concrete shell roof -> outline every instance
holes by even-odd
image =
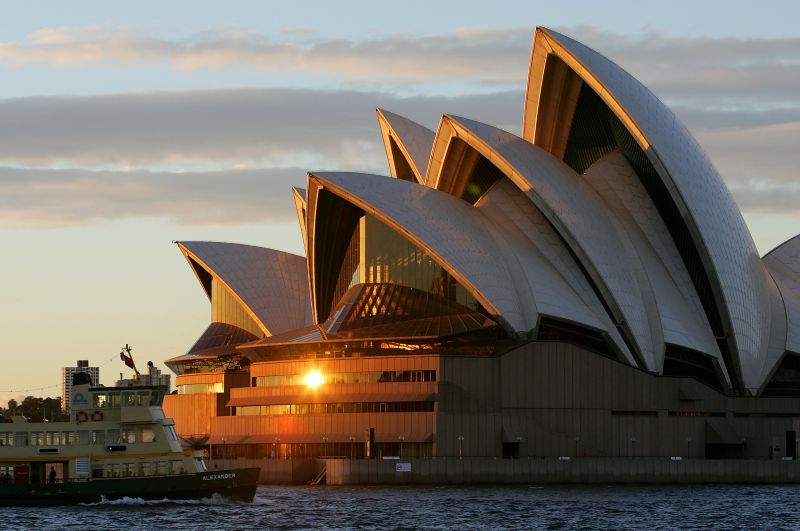
[[[224,285],[254,320],[267,336],[308,325],[311,321],[307,277],[306,258],[280,251],[247,245],[216,242],[178,242],[178,246],[194,269],[195,263]]]
[[[595,189],[601,197],[609,210],[624,228],[631,245],[631,254],[628,261],[641,267],[640,282],[653,292],[656,306],[649,311],[660,320],[663,342],[680,346],[715,357],[726,375],[725,365],[701,303],[687,271],[663,221],[649,196],[630,165],[620,151],[613,151],[596,162],[582,175],[582,179]]]
[[[763,261],[780,291],[785,307],[787,322],[787,328],[785,350],[800,354],[800,236],[795,236],[774,249],[764,256]]]
[[[530,304],[521,304],[512,278],[506,266],[507,258],[491,236],[490,222],[476,209],[464,202],[445,193],[414,183],[392,178],[367,174],[326,172],[309,174],[309,196],[313,197],[317,188],[321,187],[375,216],[426,252],[452,275],[511,333],[526,332],[535,327],[538,315]],[[313,248],[313,242],[309,242],[309,248]],[[325,223],[318,219],[314,223]]]
[[[540,314],[605,331],[626,359],[635,364],[627,347],[594,291],[563,242],[546,219],[521,190],[508,180],[502,180],[491,188],[475,205],[500,231],[494,236],[497,241],[504,241],[507,247],[508,264],[521,297],[526,292],[530,292],[528,304],[535,306]]]
[[[770,333],[771,301],[767,277],[746,224],[729,191],[706,155],[686,128],[656,96],[624,70],[597,52],[570,38],[548,29],[538,28],[535,39],[524,120],[524,137],[532,143],[538,104],[536,100],[542,82],[543,66],[534,69],[534,62],[543,52],[556,54],[562,60],[598,93],[626,126],[650,159],[685,219],[722,307],[723,319],[734,336],[744,387],[758,387],[758,381],[765,368]]]
[[[435,133],[429,129],[404,117],[382,109],[377,109],[377,115],[392,175],[396,176],[394,171],[395,165],[389,139],[393,138],[399,148],[405,156],[419,183],[424,182],[431,150],[434,140]]]
[[[437,134],[437,143],[447,141],[454,134],[492,162],[516,184],[533,202],[565,240],[594,281],[613,313],[614,319],[629,331],[646,369],[655,372],[660,369],[664,347],[662,338],[651,328],[653,307],[652,294],[640,285],[637,271],[628,260],[622,261],[618,257],[631,255],[624,245],[625,238],[624,231],[607,211],[597,193],[568,166],[540,148],[512,134],[494,127],[461,117],[445,116],[441,121],[452,129],[451,135]],[[441,170],[447,160],[435,158],[440,167],[430,166],[428,175],[429,179]],[[438,144],[433,150],[440,152]]]

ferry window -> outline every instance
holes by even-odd
[[[31,446],[41,446],[45,445],[45,432],[31,432]]]
[[[0,432],[0,446],[14,446],[14,437],[12,432]]]
[[[56,446],[61,444],[60,432],[47,432],[45,436],[45,445],[50,446]]]
[[[76,432],[62,432],[62,444],[65,445],[72,445],[76,444],[77,441]]]
[[[136,429],[123,429],[121,432],[121,437],[123,443],[132,444],[136,442]]]
[[[167,426],[166,425],[165,430],[167,433],[170,440],[177,441],[178,437],[175,431],[173,426]]]
[[[117,392],[113,393],[109,393],[109,407],[119,407],[121,402],[120,401],[120,394]]]
[[[15,434],[15,440],[14,445],[17,446],[27,446],[28,444],[28,434],[23,432],[18,432],[16,433]]]
[[[125,406],[135,406],[136,404],[136,395],[133,393],[124,392],[126,393],[122,393],[122,404]]]
[[[154,442],[155,438],[153,430],[149,428],[142,428],[140,432],[140,442],[147,443]]]
[[[130,477],[137,476],[138,474],[138,467],[136,463],[130,463],[123,465],[123,471],[125,475],[125,476]]]
[[[107,431],[107,442],[110,444],[116,444],[122,442],[120,439],[120,433],[118,429],[112,429]]]
[[[86,445],[89,444],[89,434],[90,432],[86,430],[81,430],[79,431],[78,432],[78,444],[82,445]]]
[[[103,393],[93,394],[93,404],[95,408],[103,408],[108,407],[109,403],[108,396]]]
[[[152,476],[154,475],[156,471],[155,464],[151,462],[144,462],[141,464],[142,470],[142,475],[145,476]]]
[[[137,392],[137,401],[136,406],[148,406],[150,403],[150,396],[151,394],[148,390],[143,392]]]
[[[205,462],[203,458],[195,458],[196,464],[197,462],[197,467],[199,471],[204,472],[208,470]]]
[[[170,474],[185,474],[185,469],[182,461],[176,460],[172,460],[174,461],[170,461]]]
[[[163,398],[164,394],[163,391],[153,391],[151,395],[150,405],[153,406],[158,406],[162,405]]]
[[[91,433],[91,438],[92,444],[96,444],[101,445],[105,444],[105,432],[102,430],[93,430]]]
[[[166,461],[158,461],[156,464],[156,474],[159,475],[167,475],[168,473],[169,467],[169,463]]]

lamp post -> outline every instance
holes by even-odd
[[[355,446],[354,441],[355,443],[355,437],[351,436],[349,437],[350,445],[350,457],[353,458],[355,457]]]
[[[398,437],[398,438],[400,442],[399,449],[399,456],[402,457],[403,455],[403,444],[406,438],[402,435]]]
[[[459,442],[459,458],[462,459],[463,457],[463,442],[465,438],[463,435],[459,435],[457,438]]]

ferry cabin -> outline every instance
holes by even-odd
[[[125,388],[92,387],[88,385],[79,385],[74,387],[69,422],[32,422],[21,416],[15,416],[0,423],[0,483],[46,483],[53,479],[57,482],[94,480],[105,478],[165,476],[206,471],[201,453],[182,450],[171,419],[164,418],[161,406],[166,389],[162,386],[141,386]]]

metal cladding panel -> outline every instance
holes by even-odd
[[[561,240],[544,217],[519,188],[506,178],[491,188],[475,205],[494,225],[502,230],[502,237],[514,242],[513,247],[518,250],[513,257],[518,261],[540,314],[559,318],[607,332],[619,349],[631,361],[630,353],[591,287]]]
[[[182,247],[213,275],[221,281],[242,303],[268,335],[290,330],[310,324],[310,305],[308,291],[306,261],[304,257],[280,251],[247,245],[215,242],[178,242]]]
[[[652,334],[647,298],[652,296],[641,289],[635,269],[631,263],[619,258],[630,255],[624,244],[625,235],[618,223],[608,211],[599,195],[568,166],[540,148],[508,132],[469,119],[447,116],[465,142],[478,150],[509,175],[512,180],[534,203],[555,227],[593,278],[609,307],[616,308],[614,317],[624,321],[622,325],[629,330],[647,369],[654,372],[659,368],[658,353],[663,352],[663,342]]]
[[[426,174],[431,151],[436,134],[431,130],[415,122],[396,114],[382,109],[378,109],[379,116],[385,120],[391,130],[392,135],[397,143],[410,156],[408,161],[416,173],[418,181],[423,182]],[[390,151],[390,146],[386,145],[387,155]]]
[[[770,329],[770,294],[766,275],[750,233],[729,191],[706,155],[686,128],[656,96],[623,69],[598,53],[575,40],[550,30],[543,29],[563,50],[555,49],[557,55],[568,54],[580,63],[582,71],[576,72],[584,79],[591,77],[600,82],[603,100],[614,100],[619,105],[615,112],[624,114],[623,123],[635,123],[640,131],[632,131],[636,137],[646,139],[650,146],[642,146],[667,187],[692,232],[711,279],[721,293],[729,316],[729,321],[736,343],[744,387],[755,388],[768,348]]]
[[[631,166],[619,151],[614,151],[593,164],[582,176],[599,194],[624,228],[633,245],[636,256],[628,259],[634,261],[638,259],[644,268],[645,278],[654,294],[657,305],[655,309],[660,319],[664,341],[711,355],[724,364],[712,330],[693,285],[679,254],[656,208]]]
[[[800,236],[795,236],[766,255],[762,260],[775,281],[784,302],[787,326],[785,349],[792,352],[800,353]]]
[[[533,308],[526,307],[525,300],[519,300],[517,288],[506,264],[509,258],[492,237],[490,223],[480,212],[466,203],[447,194],[418,184],[382,176],[354,173],[326,173],[310,173],[311,183],[315,178],[327,190],[371,213],[427,252],[469,290],[491,312],[515,332],[527,332],[535,327],[538,316]]]

